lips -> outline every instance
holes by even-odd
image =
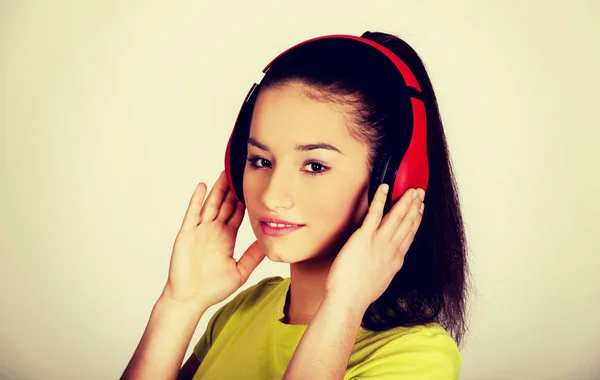
[[[283,236],[302,228],[305,224],[301,224],[284,220],[272,218],[259,218],[260,226],[261,230],[265,235],[273,237]]]
[[[303,224],[298,223],[280,219],[272,218],[260,218],[259,220],[261,224],[265,224],[270,226],[276,228],[292,227],[303,226]]]

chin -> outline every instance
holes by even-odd
[[[302,253],[291,251],[293,250],[282,248],[268,247],[264,247],[265,256],[273,262],[289,263],[290,264],[296,262],[305,260],[304,256]]]
[[[305,252],[300,252],[293,249],[287,248],[283,244],[279,247],[278,244],[273,244],[265,243],[259,239],[265,255],[270,261],[290,264],[304,261],[309,260],[313,257],[309,253]]]
[[[266,256],[268,258],[273,262],[277,262],[289,264],[301,263],[311,265],[317,265],[325,263],[330,263],[335,257],[335,255],[329,255],[325,253],[310,252],[304,251],[301,252],[283,248],[278,248],[276,249],[273,248],[265,250]]]

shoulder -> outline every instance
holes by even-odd
[[[244,290],[242,293],[245,292],[248,294],[252,294],[261,293],[267,291],[267,292],[278,286],[280,284],[286,280],[280,276],[271,276],[265,278],[261,280],[257,283]]]
[[[285,280],[279,276],[272,276],[263,279],[256,283],[241,291],[231,302],[240,304],[247,303],[255,303],[259,301],[269,295]]]
[[[436,323],[431,324],[416,326],[408,328],[402,327],[396,328],[383,332],[367,333],[363,338],[366,342],[363,347],[367,350],[370,345],[370,355],[355,368],[354,375],[351,379],[358,379],[371,377],[383,380],[387,378],[457,380],[462,366],[462,358],[456,343],[450,334],[440,325]]]
[[[254,284],[240,291],[228,301],[221,305],[211,316],[207,323],[206,330],[199,341],[194,348],[194,352],[199,360],[203,358],[213,343],[224,330],[230,325],[234,325],[237,320],[245,315],[250,311],[257,310],[256,305],[265,302],[270,294],[285,280],[282,277],[276,276],[265,278]]]

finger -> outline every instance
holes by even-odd
[[[410,247],[414,241],[414,238],[416,234],[416,230],[415,232],[413,228],[409,233],[407,237],[400,243],[399,247],[399,251],[402,256],[406,255]]]
[[[201,211],[200,216],[200,222],[206,221],[210,221],[214,220],[217,215],[222,202],[225,196],[225,193],[228,187],[226,180],[225,172],[223,170],[212,188]]]
[[[392,246],[397,250],[399,249],[403,256],[408,250],[413,241],[422,220],[422,215],[419,209],[425,204],[421,202],[414,202],[400,224],[397,230],[392,237],[391,242]]]
[[[236,199],[233,193],[230,189],[226,189],[226,194],[217,215],[216,219],[224,223],[230,218],[233,210],[234,210],[235,206]]]
[[[245,204],[237,200],[236,204],[235,209],[231,217],[227,222],[228,225],[236,229],[238,229],[240,226],[245,214]]]
[[[416,190],[411,188],[403,194],[403,195],[392,207],[390,211],[384,217],[377,233],[384,241],[389,240],[397,229],[398,229],[400,224],[412,205],[419,201]]]
[[[200,182],[197,186],[192,196],[187,209],[182,223],[181,230],[189,230],[195,228],[199,223],[199,216],[207,189],[206,183]]]
[[[265,257],[265,255],[257,240],[250,245],[238,261],[237,266],[240,273],[242,277],[242,285],[246,282],[250,275],[263,260]]]
[[[363,227],[372,231],[376,230],[380,223],[382,218],[388,190],[389,190],[389,184],[383,184],[378,187],[363,223]]]

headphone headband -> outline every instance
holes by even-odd
[[[312,42],[327,39],[346,39],[359,41],[375,48],[385,55],[390,60],[393,62],[400,72],[408,86],[413,88],[419,92],[421,92],[421,88],[413,73],[403,61],[394,53],[384,46],[373,41],[362,37],[342,34],[334,34],[332,35],[328,35],[312,38],[297,44],[287,49],[281,53],[270,62],[265,67],[262,71],[264,74],[272,66],[274,62],[287,53],[299,47]]]

